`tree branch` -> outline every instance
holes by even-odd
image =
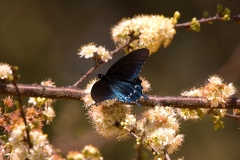
[[[81,96],[82,98],[84,94],[84,91],[83,90],[76,87],[49,87],[38,85],[21,84],[17,84],[17,85],[19,89],[19,94],[20,92],[21,96],[34,97],[42,97],[55,99],[67,99],[80,100]],[[18,95],[16,90],[14,86],[11,84],[0,83],[0,94],[5,94]]]
[[[34,97],[42,97],[56,99],[66,99],[77,100],[81,101],[81,99],[84,95],[84,91],[83,90],[76,87],[48,87],[39,85],[17,84],[21,96]],[[211,108],[209,103],[206,99],[198,97],[194,97],[172,96],[167,96],[165,97],[152,95],[148,95],[148,96],[150,100],[141,99],[140,98],[139,103],[146,106],[155,106],[156,104],[160,104],[164,106],[173,106],[176,108],[192,108],[190,109],[199,108]],[[3,94],[18,95],[18,94],[14,85],[10,84],[6,84],[2,82],[0,82],[0,94]],[[240,109],[240,98],[229,98],[228,102],[227,102],[225,107],[219,106],[215,108],[222,109]]]

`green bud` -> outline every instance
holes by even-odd
[[[226,14],[230,15],[231,11],[229,8],[225,8],[223,12],[224,16]]]
[[[217,13],[220,14],[222,12],[223,6],[219,4],[217,6]]]
[[[179,19],[181,15],[180,14],[177,10],[174,14],[174,18],[177,19]]]
[[[209,16],[209,12],[208,11],[204,11],[203,14],[203,18],[208,18]]]
[[[226,14],[227,15],[224,15],[222,19],[227,21],[230,20],[230,16]]]
[[[196,32],[199,32],[200,30],[200,24],[197,20],[196,18],[193,18],[190,25],[190,29]]]

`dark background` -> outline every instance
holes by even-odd
[[[239,8],[240,4],[239,0],[226,1],[220,0],[205,1],[201,0],[180,0],[176,1],[170,0],[131,0],[125,1],[101,0],[72,0],[22,1],[0,0],[0,61],[19,66],[21,77],[19,83],[31,84],[40,82],[46,78],[51,77],[57,86],[66,86],[73,85],[93,64],[92,59],[81,59],[76,54],[79,47],[90,42],[105,46],[110,50],[116,49],[111,39],[110,28],[124,18],[132,17],[139,14],[162,14],[167,17],[171,17],[176,10],[182,14],[179,23],[190,21],[194,17],[200,19],[205,10],[209,11],[211,15],[215,15],[217,4],[221,4],[231,9],[233,14],[240,14]],[[176,29],[177,33],[169,47],[165,49],[161,47],[158,52],[149,57],[142,70],[141,75],[147,78],[151,83],[153,89],[150,94],[154,95],[169,96],[179,95],[182,91],[203,85],[211,74],[219,74],[228,83],[233,82],[239,91],[240,85],[239,81],[240,77],[240,26],[232,21],[219,21],[209,25],[202,25],[200,33],[188,31],[183,28]],[[54,147],[60,149],[65,153],[70,150],[81,150],[86,144],[91,144],[99,148],[103,156],[107,160],[116,159],[114,160],[131,159],[136,155],[133,146],[136,142],[132,139],[120,142],[114,138],[106,139],[98,135],[86,118],[86,111],[80,101],[59,100],[55,105],[57,115],[53,122],[50,126],[45,127],[45,131]],[[172,159],[183,156],[187,160],[209,160],[216,159],[221,160],[234,159],[240,159],[240,154],[239,150],[240,138],[239,124],[235,121],[228,118],[224,118],[225,128],[214,131],[211,119],[206,115],[200,122],[181,122],[181,133],[186,135],[184,144],[179,151],[173,154]],[[109,63],[103,65],[97,72],[105,73],[108,68],[125,53],[120,53]],[[139,107],[133,107],[136,112],[143,109]],[[86,83],[79,87],[84,88]]]

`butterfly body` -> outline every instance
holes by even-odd
[[[131,103],[135,103],[139,105],[136,101],[141,97],[148,99],[148,97],[142,93],[143,86],[142,88],[141,83],[142,82],[138,77],[141,69],[149,54],[149,51],[146,49],[140,49],[132,52],[122,58],[118,61],[107,71],[106,75],[99,74],[98,76],[100,80],[96,82],[93,86],[91,91],[91,95],[94,101],[97,102],[101,102],[105,100],[114,99],[124,102]]]

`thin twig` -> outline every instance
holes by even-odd
[[[125,128],[134,138],[139,139],[141,138],[139,136],[135,134],[136,133],[128,128]],[[147,145],[151,148],[153,152],[158,153],[158,151],[152,146],[150,146],[152,145],[148,143]]]
[[[225,116],[231,118],[240,122],[240,116],[239,115],[231,114],[226,113]]]
[[[140,143],[137,147],[137,160],[142,160],[142,150],[143,146],[142,142],[145,135],[145,130],[141,136],[141,138],[139,142]]]
[[[171,160],[170,156],[169,155],[166,150],[165,148],[164,151],[164,158],[165,156],[164,160]]]
[[[217,14],[213,17],[205,18],[203,18],[199,20],[197,20],[198,22],[203,24],[206,23],[207,23],[218,20],[222,20],[223,16],[222,18],[219,14]],[[191,22],[187,22],[185,23],[180,23],[175,25],[176,28],[185,27],[185,28],[189,28],[191,24]],[[236,22],[239,23],[240,19],[240,15],[234,15],[230,17],[232,18],[231,19]]]
[[[220,20],[223,18],[221,17],[217,14],[213,17],[205,18],[203,18],[199,20],[196,20],[200,23],[206,23],[211,22],[215,20]],[[189,26],[190,28],[191,22],[187,22],[185,23],[180,23],[175,25],[176,28],[184,27],[188,28]]]
[[[101,65],[107,62],[103,61],[99,61],[95,66],[91,68],[84,74],[83,75],[73,86],[76,87],[82,83],[83,83],[84,80],[93,72]],[[112,56],[114,55],[123,49],[127,46],[133,41],[137,38],[135,37],[131,37],[129,41],[125,44],[117,48],[109,54],[113,55]]]
[[[29,130],[27,122],[25,115],[25,112],[24,111],[22,102],[21,97],[20,91],[16,83],[15,77],[14,80],[13,79],[12,83],[14,86],[16,90],[19,104],[20,112],[25,125],[26,134],[27,138],[27,142],[29,146],[29,148],[32,148],[33,146],[33,144],[31,143]]]

